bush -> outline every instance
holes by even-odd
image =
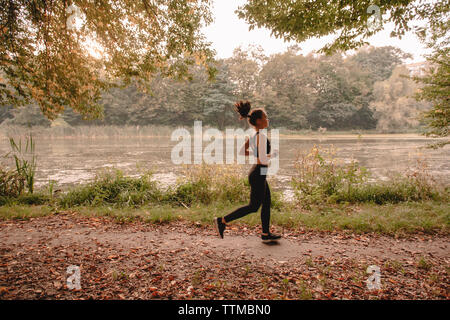
[[[38,192],[37,192],[33,193],[28,193],[22,194],[18,197],[13,201],[19,204],[34,205],[39,205],[46,204],[50,202],[50,195]]]
[[[351,193],[338,193],[332,197],[335,202],[370,202],[378,204],[395,203],[406,201],[439,200],[440,196],[439,192],[431,189],[422,189],[423,186],[417,185],[409,177],[403,177],[397,173],[396,178],[392,178],[387,181],[380,181],[372,183],[368,183],[353,189]]]
[[[191,205],[196,202],[207,204],[211,203],[213,199],[213,194],[211,186],[205,181],[189,181],[185,183],[178,184],[173,192],[168,197],[169,201],[186,205]]]
[[[281,192],[279,192],[271,191],[271,208],[278,210],[283,210],[281,209],[285,208],[286,204],[283,200],[283,197]]]
[[[334,157],[336,152],[334,147],[324,148],[315,146],[308,153],[299,153],[294,163],[296,173],[293,177],[291,183],[293,187],[296,198],[302,205],[307,207],[311,204],[321,203],[333,196],[339,193],[344,193],[348,194],[352,193],[355,188],[366,181],[370,175],[364,167],[360,167],[356,161],[352,161],[346,164]]]
[[[6,168],[0,167],[0,197],[8,198],[9,197],[17,197],[23,192],[25,184],[25,178],[15,170],[10,170]]]
[[[243,177],[241,173],[242,167],[238,165],[210,165],[205,163],[198,165],[185,165],[183,175],[185,176],[178,179],[176,187],[169,189],[166,197],[166,201],[187,205],[191,205],[196,202],[207,204],[214,202],[224,202],[233,203],[237,202],[248,201],[249,189],[248,179]]]
[[[151,173],[145,174],[140,178],[125,177],[119,169],[112,169],[99,173],[91,183],[73,188],[59,198],[58,203],[63,207],[70,207],[80,205],[89,205],[116,204],[120,206],[140,206],[151,202],[166,203],[177,205],[190,206],[195,203],[209,204],[213,202],[226,202],[231,203],[248,201],[249,193],[248,179],[243,178],[235,166],[222,166],[202,164],[185,167],[184,177],[179,177],[176,185],[170,187],[165,191],[159,190],[155,181],[151,181]]]
[[[157,200],[161,198],[161,194],[156,185],[156,182],[151,180],[152,172],[145,172],[142,176],[137,178],[124,176],[122,171],[118,169],[113,169],[109,170],[105,170],[97,174],[93,182],[75,188],[62,195],[59,200],[59,204],[64,207],[69,207],[79,205],[101,205],[106,203],[127,206],[139,206]]]
[[[403,175],[399,173],[392,173],[387,181],[368,182],[369,174],[365,168],[359,166],[357,162],[353,161],[349,163],[338,165],[338,161],[334,158],[335,150],[331,149],[320,150],[315,145],[308,154],[300,154],[295,164],[298,173],[292,178],[292,183],[296,197],[301,206],[309,208],[311,204],[349,202],[347,203],[370,202],[378,204],[395,203],[406,201],[438,200],[444,197],[448,198],[448,191],[440,186],[428,172],[426,164],[419,159],[417,167],[408,169]]]

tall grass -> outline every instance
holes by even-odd
[[[27,188],[30,193],[33,193],[34,189],[36,166],[35,144],[31,132],[26,138],[25,147],[23,147],[21,138],[16,144],[14,139],[10,136],[9,140],[15,162],[16,170],[19,175],[23,177]]]
[[[92,206],[111,205],[122,207],[137,207],[149,204],[180,206],[187,208],[197,204],[205,205],[221,203],[225,205],[249,202],[250,187],[247,177],[242,174],[243,169],[241,165],[215,165],[203,164],[197,165],[185,165],[182,174],[174,185],[161,190],[152,178],[152,172],[148,171],[140,176],[136,177],[130,177],[124,176],[122,170],[107,168],[98,173],[93,181],[71,189],[67,192],[59,196],[57,201],[60,206],[65,208],[86,205]],[[272,192],[272,207],[281,208],[283,204],[280,193]]]
[[[18,197],[23,191],[25,183],[25,178],[21,175],[15,170],[11,170],[7,168],[0,167],[0,197]]]
[[[147,171],[139,177],[132,177],[124,176],[123,171],[113,168],[106,168],[98,173],[92,182],[76,187],[61,195],[58,200],[59,205],[66,208],[81,205],[99,205],[108,204],[122,206],[139,206],[154,201],[158,201],[162,200],[162,193],[158,188],[155,181],[151,180],[152,171]]]
[[[7,168],[0,168],[0,205],[22,204],[29,205],[39,205],[49,203],[50,198],[45,194],[41,192],[35,192],[34,188],[37,157],[35,154],[35,143],[31,131],[26,137],[25,145],[23,145],[21,138],[17,144],[13,137],[9,138],[11,149],[12,150],[3,157],[7,157],[12,153],[15,165],[15,170]],[[23,192],[26,187],[29,193]]]
[[[314,146],[310,151],[299,154],[295,162],[296,173],[292,179],[292,184],[297,201],[303,208],[310,208],[312,204],[344,202],[353,203],[369,202],[378,204],[393,203],[408,201],[437,200],[448,199],[448,187],[444,187],[430,175],[427,166],[423,160],[418,160],[416,168],[410,168],[404,173],[392,173],[387,181],[379,181],[369,182],[370,173],[363,167],[353,160],[346,163],[336,157],[335,147],[325,148]]]
[[[196,202],[207,204],[218,201],[231,203],[236,202],[248,201],[249,187],[248,179],[242,173],[243,170],[242,165],[213,165],[204,163],[200,164],[184,165],[183,172],[183,176],[178,178],[176,186],[170,191],[172,200],[187,205],[191,205]]]

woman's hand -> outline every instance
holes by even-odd
[[[239,154],[245,156],[243,155],[248,156],[249,154],[249,150],[248,152],[249,144],[249,139],[247,139],[245,143],[241,148]]]
[[[278,149],[275,149],[271,154],[271,158],[274,158],[279,156],[279,152]]]
[[[271,153],[266,156],[270,159],[271,159],[275,158],[279,156],[279,153],[277,149],[275,149],[275,150],[271,152]]]

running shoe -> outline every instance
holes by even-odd
[[[215,220],[215,227],[217,232],[222,239],[223,239],[223,234],[226,227],[226,224],[223,223],[221,217],[215,217],[214,222]]]
[[[279,240],[281,237],[280,235],[276,235],[276,234],[269,233],[268,235],[261,235],[261,238],[264,243],[266,243]]]

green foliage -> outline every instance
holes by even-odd
[[[218,72],[215,81],[209,81],[201,66],[191,66],[187,68],[193,77],[188,81],[179,81],[156,75],[150,80],[151,91],[147,93],[140,91],[137,81],[124,88],[112,88],[103,92],[100,103],[104,109],[103,119],[85,120],[71,109],[67,107],[57,120],[50,122],[42,115],[37,105],[13,109],[0,114],[0,120],[5,119],[1,125],[12,131],[10,125],[38,125],[53,128],[52,132],[58,131],[65,135],[72,135],[76,130],[73,126],[135,125],[139,126],[158,125],[190,125],[196,120],[202,120],[204,124],[220,128],[236,125],[236,118],[232,106],[237,99],[246,98],[252,99],[254,106],[264,107],[270,115],[271,125],[290,129],[325,128],[332,130],[355,129],[359,128],[368,129],[375,128],[377,122],[373,115],[375,109],[368,106],[377,97],[379,118],[389,119],[389,108],[391,101],[386,101],[373,94],[375,82],[390,75],[395,64],[400,63],[406,54],[389,47],[375,48],[371,47],[363,48],[354,54],[345,58],[338,54],[330,57],[298,54],[298,47],[290,46],[286,52],[266,57],[260,49],[251,47],[246,51],[238,47],[231,58],[216,61],[214,65]],[[413,125],[411,112],[399,113],[405,117],[404,121]],[[410,102],[400,95],[395,97],[409,103],[401,105],[408,111]],[[243,120],[243,126],[248,127],[247,123]]]
[[[392,73],[396,66],[400,65],[406,58],[413,58],[412,54],[403,52],[401,49],[391,46],[376,47],[370,46],[359,48],[355,55],[351,56],[350,60],[356,63],[357,66],[367,71],[371,75],[370,80],[374,82],[379,81],[383,81],[391,77]]]
[[[188,181],[184,183],[177,185],[174,192],[168,197],[171,201],[180,203],[186,205],[191,205],[197,202],[207,204],[211,203],[213,193],[206,181],[198,180],[200,181]]]
[[[286,207],[286,204],[283,198],[283,194],[284,193],[272,190],[271,191],[271,208],[277,210],[281,211],[282,210]]]
[[[12,137],[9,138],[9,140],[15,162],[16,168],[17,173],[25,179],[27,189],[31,193],[33,193],[34,187],[36,167],[35,143],[33,139],[31,132],[26,138],[25,149],[22,145],[22,140],[20,139],[18,145]]]
[[[328,55],[358,48],[369,43],[365,39],[382,30],[385,23],[393,23],[394,29],[391,33],[391,37],[401,37],[411,30],[434,52],[427,59],[435,65],[427,76],[415,78],[427,86],[417,95],[418,99],[433,102],[433,108],[422,115],[428,127],[426,136],[448,137],[449,109],[449,25],[450,7],[447,0],[438,0],[431,3],[424,1],[405,0],[385,1],[344,1],[340,0],[324,1],[254,0],[247,3],[237,9],[238,16],[250,24],[250,29],[257,27],[265,27],[272,31],[272,35],[288,40],[302,42],[310,38],[338,34],[331,42],[323,46],[319,51]],[[382,58],[386,54],[408,57],[392,49],[385,48],[377,55],[377,59],[369,59],[365,54],[361,54],[353,60],[372,72],[375,81],[384,81],[390,74],[390,70],[396,65],[395,60]],[[434,147],[442,146],[450,142],[446,140],[430,146]],[[409,105],[406,109],[412,109]]]
[[[200,99],[203,110],[202,118],[210,124],[222,130],[225,128],[227,121],[233,117],[234,113],[233,109],[231,107],[234,103],[235,97],[233,93],[235,86],[230,80],[229,75],[229,68],[223,63],[218,70],[219,72],[214,82],[210,83],[206,89],[203,96]]]
[[[432,267],[432,263],[428,261],[427,260],[425,257],[421,257],[417,263],[417,267],[426,271],[429,271]]]
[[[242,172],[240,166],[221,165],[209,165],[204,163],[200,165],[193,165],[185,166],[183,177],[179,178],[176,186],[167,193],[166,198],[168,201],[184,205],[192,205],[197,203],[208,204],[215,202],[234,203],[239,202],[248,201],[249,186],[248,179],[243,178],[239,172]]]
[[[93,181],[87,184],[73,188],[59,198],[58,203],[63,207],[70,207],[80,205],[89,205],[116,204],[120,206],[139,206],[160,199],[161,195],[156,185],[155,181],[151,180],[152,172],[146,172],[140,177],[136,178],[124,176],[123,172],[117,168],[110,170],[105,170],[98,173]]]
[[[16,197],[20,195],[23,191],[25,184],[25,178],[15,170],[9,170],[11,169],[0,167],[0,197]]]
[[[419,123],[419,113],[430,108],[430,103],[426,102],[419,102],[414,99],[413,95],[420,89],[418,85],[408,78],[409,72],[405,66],[398,66],[393,71],[391,77],[383,81],[375,82],[374,87],[373,100],[370,104],[370,108],[373,110],[374,116],[377,120],[377,130],[381,132],[394,132],[401,130],[418,127]]]
[[[18,197],[15,199],[14,203],[28,205],[38,205],[49,204],[50,202],[50,198],[48,194],[40,192],[36,192],[34,193],[28,193],[22,194]]]
[[[48,194],[41,192],[35,192],[33,193],[22,193],[16,196],[9,195],[5,196],[0,196],[0,206],[9,205],[45,205],[51,203],[51,199]]]
[[[120,207],[137,207],[152,203],[157,204],[166,204],[185,207],[197,204],[209,204],[217,202],[224,203],[240,203],[248,200],[249,187],[244,178],[240,176],[236,169],[225,166],[215,169],[210,165],[203,164],[198,166],[194,165],[186,168],[185,177],[179,178],[175,186],[171,186],[162,191],[151,177],[151,172],[146,173],[140,177],[135,178],[124,176],[122,171],[115,169],[103,171],[96,175],[94,181],[71,189],[57,198],[58,204],[65,208],[83,205],[97,206],[102,205],[116,205]],[[275,195],[273,202],[275,206],[281,206],[281,200]],[[215,170],[213,175],[210,171]]]
[[[369,174],[365,168],[360,166],[354,161],[348,164],[339,164],[337,159],[334,156],[336,152],[334,148],[325,149],[315,146],[307,153],[299,153],[294,165],[297,171],[291,182],[295,192],[297,200],[304,206],[308,207],[310,204],[319,203],[324,201],[340,192],[344,192],[349,195],[357,185],[367,181]]]
[[[419,166],[416,170],[407,171],[404,175],[397,173],[392,173],[387,181],[368,181],[370,174],[364,167],[360,167],[358,163],[353,161],[346,164],[338,164],[338,160],[334,157],[335,153],[333,148],[325,149],[314,146],[309,153],[300,153],[295,163],[296,174],[292,179],[292,185],[298,202],[301,206],[310,209],[312,204],[333,203],[360,203],[369,202],[377,204],[394,203],[407,201],[442,200],[448,199],[449,195],[447,190],[432,178],[424,168]]]
[[[450,57],[449,59],[450,47],[441,49],[437,49],[435,53],[428,58],[432,65],[427,71],[427,74],[422,77],[418,76],[411,77],[416,81],[424,85],[415,97],[420,101],[424,100],[432,102],[432,108],[422,113],[421,117],[428,126],[424,133],[426,136],[437,137],[446,137],[449,135],[450,111]],[[450,139],[445,141],[430,145],[430,147],[441,147],[450,143]]]
[[[348,120],[357,112],[357,108],[353,105],[349,103],[331,103],[323,105],[315,110],[317,112],[311,112],[308,120],[312,123],[314,128],[320,127],[336,129],[347,129],[352,127],[352,123]]]
[[[271,125],[278,127],[282,126],[296,129],[308,127],[307,115],[311,110],[317,98],[318,93],[315,89],[315,78],[317,70],[317,65],[318,61],[311,54],[306,57],[297,54],[294,47],[284,53],[272,55],[262,67],[257,84],[258,86],[255,94],[255,98],[259,105],[263,107],[267,110],[270,117]]]
[[[448,21],[447,17],[449,10],[448,1],[442,0],[435,1],[431,4],[420,1],[407,0],[381,1],[368,1],[332,0],[328,1],[252,0],[239,7],[237,11],[239,17],[243,19],[250,25],[250,29],[257,27],[264,27],[269,29],[275,37],[293,41],[302,42],[310,38],[338,34],[332,42],[325,45],[320,51],[329,54],[340,50],[344,51],[357,48],[367,43],[366,39],[383,29],[383,24],[392,22],[394,26],[391,36],[401,38],[411,27],[411,23],[422,20],[434,30]],[[370,5],[377,5],[379,9],[380,26],[373,23],[377,18],[373,10],[368,10]],[[419,22],[414,27],[416,32],[426,32],[426,28],[418,28]]]
[[[388,181],[380,181],[369,183],[367,183],[352,189],[347,192],[338,192],[330,197],[336,202],[347,202],[351,203],[360,202],[372,202],[376,204],[395,203],[406,201],[441,200],[440,194],[431,184],[418,183],[418,181],[409,177],[405,177],[398,173],[392,176]]]
[[[232,83],[236,84],[234,92],[237,100],[253,100],[258,86],[259,74],[263,65],[267,62],[268,57],[264,53],[264,49],[260,46],[249,45],[248,48],[238,47],[234,49],[232,57],[226,60],[227,65],[229,69],[229,77]]]
[[[371,47],[363,48],[354,55],[344,59],[340,54],[329,56],[317,56],[309,55],[305,57],[297,54],[298,48],[292,46],[284,53],[271,56],[263,66],[259,75],[258,88],[256,92],[256,99],[260,105],[264,106],[271,116],[271,120],[274,126],[280,126],[297,129],[310,127],[315,129],[322,127],[334,130],[339,130],[351,128],[375,128],[376,122],[372,115],[373,111],[367,107],[372,99],[373,84],[379,78],[391,73],[395,63],[399,63],[403,57],[399,52],[388,47],[383,50]],[[373,71],[379,69],[383,70],[382,74]],[[378,58],[381,54],[383,59]]]
[[[47,118],[54,120],[67,106],[87,119],[102,117],[103,109],[98,102],[102,91],[115,86],[126,85],[135,80],[143,90],[148,84],[148,80],[157,74],[178,79],[189,78],[188,66],[197,64],[206,67],[209,78],[213,78],[215,69],[212,63],[213,53],[200,31],[201,27],[211,22],[210,7],[211,2],[207,0],[190,1],[180,0],[165,1],[161,0],[149,1],[122,0],[114,1],[94,1],[74,0],[70,1],[0,0],[0,92],[0,104],[5,105],[24,105],[33,102],[37,103]]]

